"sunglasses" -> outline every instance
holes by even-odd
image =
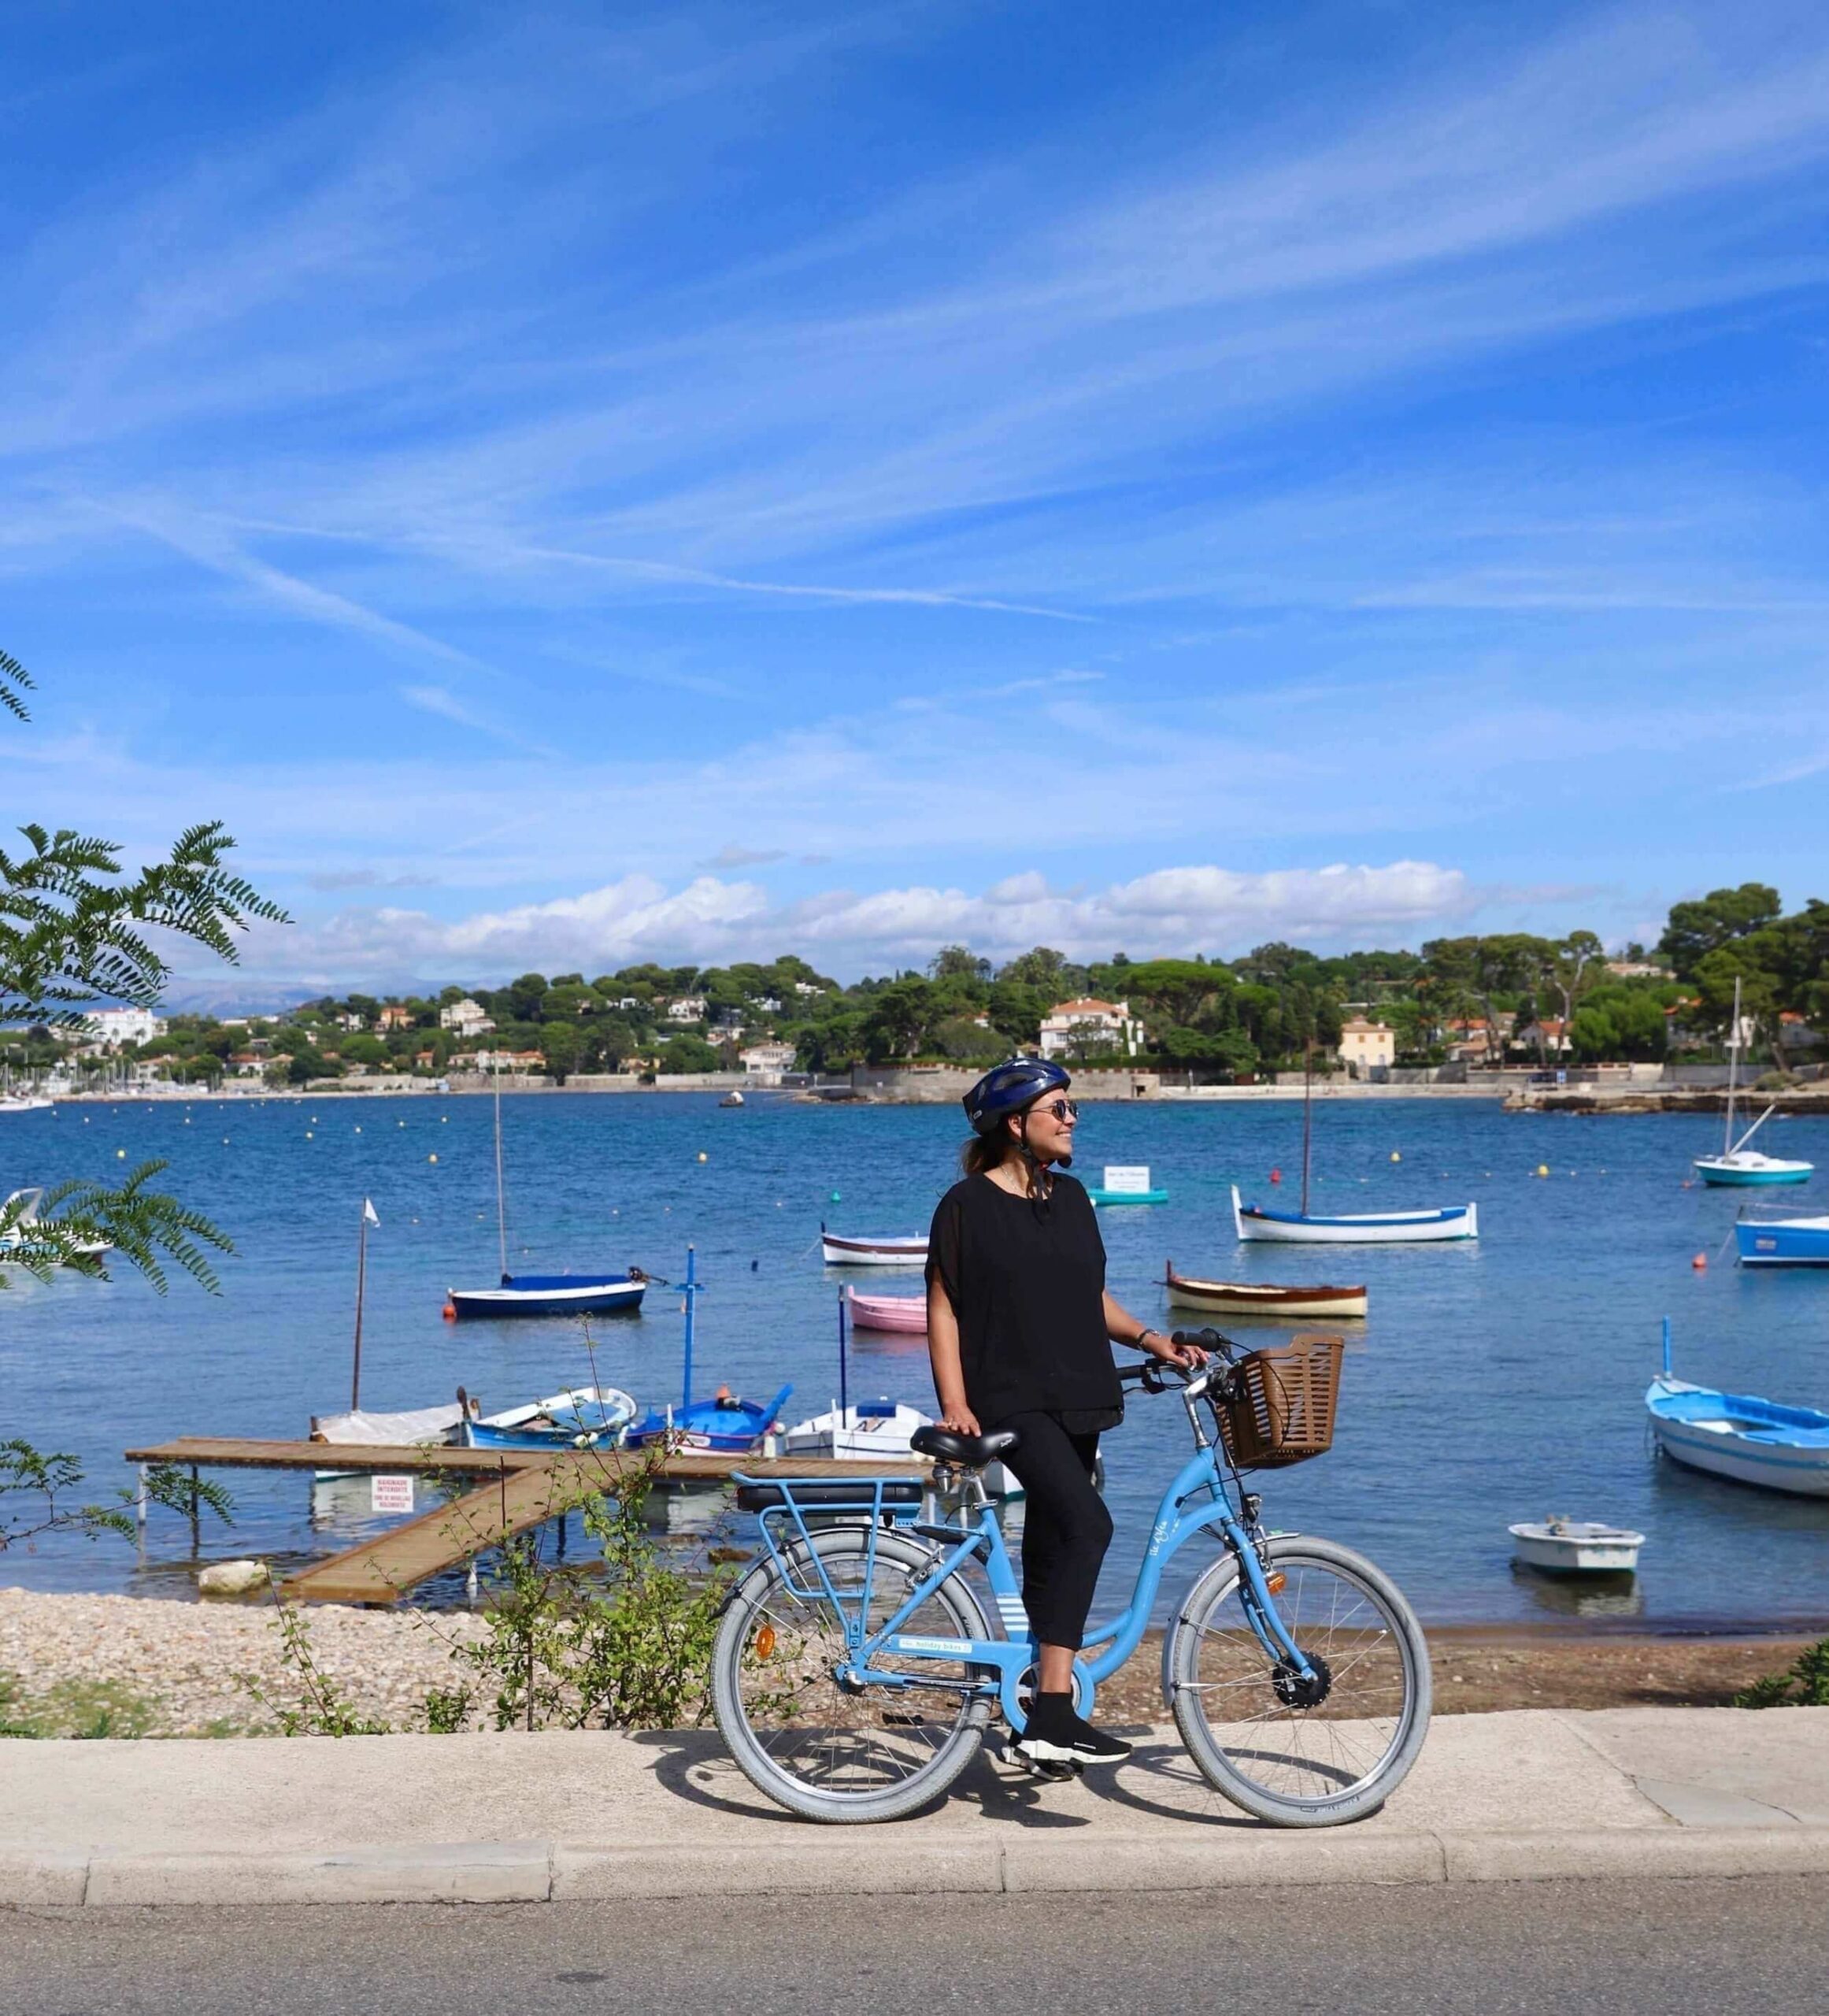
[[[1044,1104],[1039,1103],[1031,1111],[1046,1114],[1052,1116],[1058,1124],[1070,1120],[1078,1120],[1079,1109],[1076,1102],[1062,1098]]]

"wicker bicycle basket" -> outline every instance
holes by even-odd
[[[1301,1332],[1283,1345],[1250,1353],[1235,1366],[1227,1393],[1216,1400],[1216,1409],[1223,1441],[1231,1462],[1242,1469],[1285,1466],[1320,1455],[1331,1447],[1344,1342],[1338,1334]]]

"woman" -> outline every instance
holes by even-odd
[[[1064,1095],[1070,1076],[1053,1062],[1020,1057],[990,1072],[963,1101],[974,1134],[962,1153],[965,1176],[942,1197],[931,1225],[927,1266],[927,1329],[942,1426],[968,1435],[1013,1430],[1020,1440],[1002,1457],[1027,1494],[1022,1552],[1024,1604],[1038,1646],[1039,1689],[1018,1750],[1035,1762],[1118,1762],[1131,1747],[1087,1723],[1072,1707],[1072,1672],[1113,1523],[1092,1480],[1100,1434],[1122,1421],[1122,1395],[1109,1343],[1116,1340],[1184,1367],[1205,1363],[1201,1351],[1179,1346],[1128,1314],[1105,1288],[1105,1257],[1092,1204],[1076,1179],[1058,1173],[1071,1161],[1078,1108]]]

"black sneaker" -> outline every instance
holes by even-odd
[[[1070,1696],[1038,1696],[1024,1733],[1015,1745],[1017,1752],[1031,1762],[1061,1764],[1116,1763],[1131,1756],[1131,1745],[1090,1725],[1072,1708]]]

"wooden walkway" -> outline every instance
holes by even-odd
[[[161,1445],[125,1452],[128,1462],[194,1467],[463,1473],[476,1485],[463,1496],[297,1573],[284,1584],[284,1594],[298,1600],[372,1605],[395,1604],[416,1584],[549,1520],[590,1496],[613,1494],[623,1476],[652,1460],[641,1452],[506,1451],[263,1441],[231,1438],[181,1437]],[[738,1472],[759,1476],[857,1476],[857,1463],[827,1458],[777,1458],[682,1453],[667,1456],[655,1466],[664,1478],[717,1482]],[[868,1466],[872,1475],[922,1477],[928,1466],[913,1458]]]

